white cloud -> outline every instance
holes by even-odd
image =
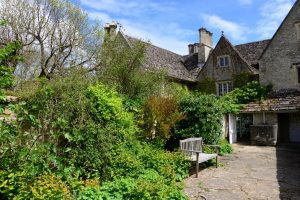
[[[208,15],[206,14],[202,16],[202,17],[206,26],[210,27],[211,28],[217,29],[221,31],[224,31],[225,35],[226,35],[230,36],[233,40],[238,41],[242,41],[246,40],[246,35],[248,28],[240,24],[227,20],[221,18],[221,17],[214,15]]]
[[[176,34],[181,33],[187,31],[189,35],[190,34],[189,30],[180,29],[177,24],[175,27],[178,27],[174,29],[168,29],[168,27],[171,27],[175,25],[174,24],[170,24],[166,25],[166,29],[164,30],[159,27],[154,29],[155,26],[146,26],[143,24],[133,24],[127,21],[121,21],[121,24],[123,24],[125,34],[127,34],[135,37],[140,38],[147,40],[150,40],[151,43],[159,47],[164,48],[181,55],[184,55],[188,53],[188,47],[187,49],[188,41],[182,39]],[[196,30],[195,33],[197,34]],[[174,32],[173,34],[171,33]]]
[[[264,3],[260,9],[260,15],[263,17],[258,21],[258,25],[256,31],[256,32],[259,36],[261,39],[270,38],[275,32],[286,15],[287,15],[291,8],[295,0],[269,0]]]
[[[167,23],[153,22],[145,22],[141,20],[125,18],[113,18],[108,14],[104,12],[96,11],[88,11],[89,15],[92,19],[96,19],[101,21],[103,23],[114,21],[119,22],[122,26],[122,30],[124,33],[134,37],[139,38],[145,40],[149,40],[153,44],[159,47],[164,48],[176,53],[183,55],[188,53],[187,47],[188,41],[184,39],[189,36],[193,36],[197,34],[197,31],[190,30],[181,28],[176,22]]]
[[[120,15],[131,16],[137,16],[144,12],[151,11],[162,12],[167,10],[171,8],[172,2],[168,3],[158,3],[154,2],[151,0],[134,0],[130,1],[126,0],[79,0],[80,3],[85,6],[91,9],[93,9],[99,11],[103,11]]]
[[[103,24],[112,22],[113,21],[114,21],[108,14],[101,12],[89,11],[91,12],[88,12],[90,18],[98,20],[102,22]]]
[[[251,5],[253,2],[253,0],[238,0],[239,3],[243,5]]]

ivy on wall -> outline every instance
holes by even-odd
[[[233,82],[234,88],[240,88],[246,85],[251,82],[255,81],[259,81],[259,76],[257,74],[253,74],[246,72],[242,72],[244,73],[235,74],[233,77]]]
[[[198,82],[196,85],[194,89],[197,91],[198,91],[204,94],[215,94],[216,92],[215,80],[211,78],[207,77],[205,77],[205,78]]]

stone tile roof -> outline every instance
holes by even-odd
[[[182,61],[184,65],[189,71],[194,69],[197,68],[198,62],[198,53],[194,53],[192,54],[186,55],[182,57]]]
[[[257,64],[260,57],[262,53],[268,44],[269,44],[270,40],[261,40],[263,41],[258,41],[244,44],[236,45],[235,47],[239,52],[244,59],[251,65],[253,65]]]
[[[293,111],[297,110],[300,111],[300,90],[288,89],[284,90],[274,91],[269,94],[269,99],[258,102],[253,102],[246,105],[245,106],[241,111],[247,113],[251,112],[272,111],[274,112],[279,111]]]
[[[151,71],[157,71],[161,70],[166,72],[168,76],[168,77],[173,78],[180,80],[182,80],[194,82],[194,77],[192,76],[184,65],[182,61],[182,56],[173,52],[167,50],[153,45],[148,43],[146,43],[147,47],[146,48],[146,55],[145,60],[143,63],[143,67]],[[130,43],[129,46],[135,45],[133,44],[141,40],[125,35],[124,35],[127,40]]]

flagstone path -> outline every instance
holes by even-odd
[[[234,146],[235,153],[231,155],[221,157],[221,166],[219,168],[211,167],[202,169],[199,173],[197,179],[193,173],[185,182],[185,193],[189,196],[191,200],[200,200],[204,199],[211,200],[234,200],[245,199],[264,200],[268,199],[273,200],[281,199],[294,200],[300,199],[300,149],[299,145],[275,147],[255,146],[240,145],[236,144]]]

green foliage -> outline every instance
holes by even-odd
[[[87,95],[91,103],[90,107],[92,112],[96,119],[98,121],[105,124],[109,123],[113,123],[121,128],[127,133],[124,133],[128,135],[137,131],[136,127],[134,123],[134,118],[132,114],[126,111],[124,107],[122,98],[113,90],[108,88],[101,84],[97,84],[96,86],[92,86],[88,88]]]
[[[19,94],[22,101],[14,107],[14,111],[17,115],[17,120],[10,123],[0,122],[0,172],[0,183],[3,183],[0,198],[11,199],[16,196],[20,199],[110,199],[118,196],[135,199],[142,197],[146,199],[184,199],[181,188],[177,186],[178,182],[188,175],[189,161],[179,153],[171,153],[149,144],[140,142],[137,138],[139,132],[133,115],[126,110],[123,104],[123,100],[115,91],[100,84],[95,84],[85,70],[69,72],[67,77],[57,76],[49,80],[45,79],[34,81],[34,85],[27,83]],[[87,184],[87,181],[96,179],[100,179],[98,183]],[[115,186],[115,191],[110,193],[111,189],[105,186],[110,184]],[[118,180],[133,180],[122,184],[118,186]]]
[[[101,58],[101,68],[99,69],[97,74],[100,81],[107,85],[111,87],[115,87],[118,92],[122,94],[127,96],[132,99],[139,98],[144,98],[149,96],[155,93],[160,93],[162,89],[161,86],[165,84],[164,72],[153,72],[145,70],[142,66],[145,57],[145,53],[148,43],[139,40],[135,40],[131,41],[133,46],[128,46],[120,35],[115,36],[117,37],[107,37],[102,47]]]
[[[164,145],[167,140],[171,137],[171,130],[175,127],[176,123],[185,118],[182,112],[180,112],[178,102],[176,98],[168,97],[150,97],[145,103],[143,110],[143,116],[144,126],[143,126],[145,133],[146,138],[150,139],[159,144]]]
[[[254,81],[258,81],[259,76],[251,73],[244,72],[246,73],[240,73],[233,76],[233,84],[235,88],[240,88],[245,86],[249,83],[250,83]]]
[[[230,145],[226,139],[222,139],[219,143],[220,147],[220,151],[219,153],[222,157],[222,155],[229,154],[233,153],[233,148],[231,144]]]
[[[182,138],[195,137],[202,137],[205,143],[210,144],[217,144],[220,138],[222,131],[222,118],[224,110],[222,107],[222,105],[215,95],[204,95],[197,93],[192,95],[185,97],[180,101],[180,105],[186,117],[185,119],[180,122],[177,127],[177,135]]]
[[[66,183],[63,182],[60,177],[50,174],[44,174],[42,175],[37,177],[30,188],[31,188],[32,195],[32,199],[36,199],[38,200],[49,199],[49,200],[56,199],[63,199],[67,200],[68,199],[72,199],[71,193]]]
[[[253,81],[253,82],[248,83],[244,86],[240,88],[237,88],[227,95],[234,100],[233,101],[237,104],[243,104],[248,103],[252,101],[261,100],[266,98],[268,93],[271,90],[272,86],[261,86],[257,81]]]
[[[12,42],[7,44],[2,48],[0,48],[0,103],[3,102],[5,99],[4,93],[4,89],[11,87],[14,84],[13,69],[15,69],[9,66],[11,62],[16,61],[21,58],[15,55],[17,50],[19,49],[21,45],[20,42]],[[3,111],[3,106],[0,104],[0,113],[4,112]],[[4,24],[2,23],[1,23],[0,26]]]
[[[136,179],[128,178],[119,179],[112,182],[105,183],[101,188],[101,192],[104,197],[103,199],[119,200],[128,199],[138,200],[141,199],[146,200],[161,199],[184,200],[188,198],[180,191],[180,187],[176,185],[172,185],[166,184],[163,176],[159,175],[156,171],[152,170],[146,171]]]
[[[201,81],[199,81],[195,87],[195,90],[204,94],[215,94],[216,92],[215,80],[208,77],[203,78]]]
[[[236,88],[231,92],[220,98],[220,101],[224,110],[224,113],[239,113],[239,112],[243,107],[243,105],[253,101],[259,101],[265,99],[270,91],[271,91],[272,87],[271,85],[265,86],[260,85],[257,81],[252,81],[243,86],[239,88]]]

